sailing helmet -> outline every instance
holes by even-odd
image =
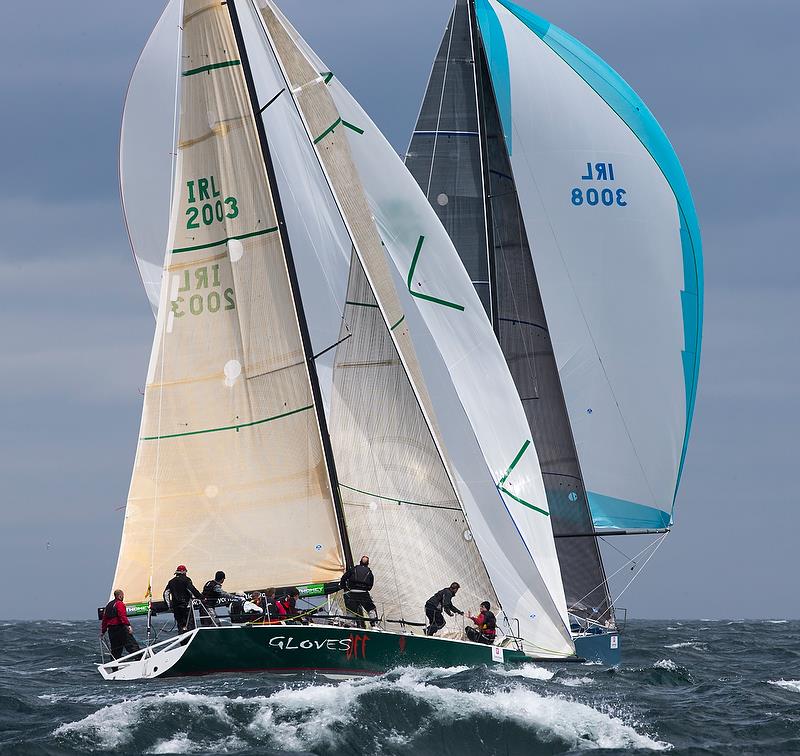
[[[178,565],[175,571],[176,574],[181,573],[186,573],[187,569],[185,565]]]

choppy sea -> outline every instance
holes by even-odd
[[[220,676],[131,683],[104,683],[94,668],[98,656],[97,622],[0,622],[0,754],[153,753],[301,754],[565,754],[595,749],[605,754],[669,751],[675,754],[775,754],[800,752],[800,621],[767,621],[631,621],[623,634],[624,662],[617,670],[595,665],[529,665],[519,668],[398,668],[376,678],[332,683],[311,677],[279,678],[264,674]]]

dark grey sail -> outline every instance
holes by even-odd
[[[449,233],[489,315],[523,403],[541,465],[568,608],[573,614],[603,622],[611,618],[612,611],[600,552],[595,534],[534,267],[535,245],[532,254],[524,224],[479,31],[475,22],[473,0],[457,1],[436,58],[406,162]]]

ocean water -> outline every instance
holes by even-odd
[[[333,683],[310,677],[279,678],[261,674],[220,676],[131,683],[104,683],[94,668],[98,655],[97,622],[0,622],[0,754],[146,753],[327,754],[565,754],[597,749],[603,754],[669,752],[676,754],[775,754],[800,752],[800,622],[776,621],[632,621],[623,636],[624,664],[612,670],[596,665],[529,665],[519,668],[400,668],[376,678]]]

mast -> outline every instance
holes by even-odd
[[[481,65],[482,57],[482,49],[475,11],[474,0],[469,0],[468,7],[474,76],[474,85],[477,113],[477,125],[481,166],[481,178],[484,207],[488,279],[489,283],[489,315],[496,337],[500,339],[499,310],[495,270],[496,269],[491,197],[488,186],[489,176],[488,149],[485,123],[484,86],[485,68]]]
[[[262,118],[258,115],[261,111],[234,0],[226,0],[244,74],[265,168],[270,184],[293,300],[300,330],[305,360],[311,384],[318,429],[320,434],[345,563],[347,569],[353,566],[353,557],[346,526],[340,489],[324,409],[311,340],[300,293],[294,261],[274,169]]]

